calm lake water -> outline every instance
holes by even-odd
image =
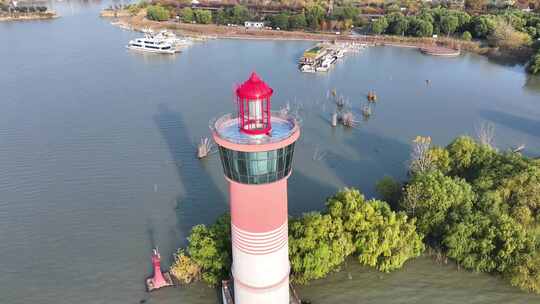
[[[540,79],[526,76],[521,66],[504,66],[470,54],[455,58],[430,58],[410,49],[377,47],[349,57],[326,75],[301,74],[294,65],[303,50],[312,44],[307,42],[216,40],[196,45],[177,56],[148,56],[126,51],[125,43],[140,34],[123,31],[96,16],[107,3],[62,2],[54,5],[64,17],[53,21],[0,23],[0,202],[0,303],[82,303],[138,303],[143,298],[149,303],[217,303],[217,292],[200,284],[185,288],[168,289],[149,295],[144,290],[144,280],[151,272],[149,256],[152,246],[159,246],[168,267],[175,249],[185,244],[185,238],[193,224],[210,223],[227,209],[227,193],[217,154],[202,162],[195,158],[195,145],[200,137],[209,135],[208,121],[216,115],[233,110],[232,88],[255,70],[275,89],[274,110],[290,102],[303,116],[303,135],[295,156],[294,171],[289,184],[290,214],[323,208],[325,198],[343,186],[357,186],[368,196],[374,196],[374,182],[387,174],[403,179],[411,139],[417,135],[429,135],[441,146],[459,134],[472,134],[483,121],[496,125],[496,145],[501,149],[525,143],[527,155],[540,156]],[[384,275],[359,266],[351,259],[342,271],[299,290],[304,297],[323,303],[540,303],[540,297],[520,292],[497,277],[463,271],[422,258],[407,263],[403,270]],[[331,107],[325,100],[326,92],[335,88],[347,97],[358,114],[368,90],[375,89],[380,97],[372,118],[353,130],[329,127],[328,119]],[[325,157],[314,161],[315,151]]]

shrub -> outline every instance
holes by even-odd
[[[487,39],[495,46],[505,49],[513,49],[521,47],[527,45],[531,43],[531,38],[528,34],[515,30],[509,22],[499,19],[495,22],[495,26],[493,31]]]
[[[210,24],[212,21],[212,15],[210,11],[206,10],[195,10],[194,13],[195,21],[200,24]]]
[[[306,214],[300,218],[290,221],[289,226],[289,253],[291,266],[292,278],[294,282],[302,284],[306,283],[310,280],[322,278],[337,267],[354,251],[354,246],[350,234],[345,232],[341,220],[333,218],[330,215],[315,212]]]
[[[215,286],[220,283],[223,279],[227,278],[230,271],[231,261],[230,218],[228,214],[217,219],[216,223],[209,227],[202,225],[194,226],[188,238],[189,243],[187,252],[194,262],[202,268],[202,278],[208,285]]]
[[[450,167],[450,158],[448,150],[438,147],[432,147],[434,148],[430,148],[427,154],[430,159],[432,163],[434,168],[440,171],[445,174],[449,172],[451,168]]]
[[[526,256],[523,262],[519,265],[515,267],[510,271],[508,276],[512,285],[516,286],[523,290],[531,292],[540,293],[540,255],[537,251],[536,253],[532,255]]]
[[[469,31],[465,31],[464,33],[463,31],[462,38],[462,39],[466,41],[470,41],[472,40],[472,36],[470,32]]]
[[[371,32],[373,32],[375,34],[379,35],[383,33],[387,30],[388,26],[388,22],[386,18],[387,17],[382,17],[376,20],[371,23]]]
[[[534,74],[539,74],[540,72],[540,49],[531,59],[528,65],[528,67],[527,69],[529,73]]]
[[[406,187],[404,191],[404,195],[401,204],[408,214],[417,219],[417,227],[420,232],[436,240],[440,237],[449,212],[453,209],[463,206],[470,208],[475,198],[471,186],[462,179],[449,177],[444,175],[439,171],[431,171],[426,173],[415,175]]]
[[[273,28],[280,28],[281,30],[285,30],[289,29],[289,15],[286,13],[281,13],[277,15],[276,15],[271,18]]]
[[[355,248],[355,252],[361,264],[376,267],[379,271],[388,272],[400,268],[408,259],[419,256],[424,249],[422,241],[422,235],[417,234],[414,220],[409,220],[405,214],[392,211],[386,202],[375,200],[366,201],[363,196],[358,190],[346,189],[339,192],[327,201],[328,212],[335,220],[341,220],[345,231],[351,234]]]
[[[182,283],[187,284],[199,280],[201,275],[201,267],[191,258],[185,254],[184,250],[179,249],[174,256],[174,262],[170,269],[170,273]]]
[[[448,247],[448,256],[453,258],[465,268],[472,269],[476,271],[491,272],[496,271],[502,273],[515,269],[514,267],[521,265],[527,256],[534,252],[535,248],[533,239],[529,237],[523,228],[519,225],[509,216],[505,214],[488,214],[481,212],[474,212],[464,218],[460,218],[458,222],[449,225],[443,241],[444,246]]]
[[[307,25],[307,23],[306,18],[304,13],[299,13],[301,14],[292,15],[289,20],[289,24],[290,28],[295,29],[302,29],[306,27]]]
[[[188,23],[192,23],[190,22],[194,21],[194,13],[192,9],[188,7],[186,7],[182,9],[180,13],[180,17],[182,21],[183,22]]]
[[[158,21],[164,21],[169,20],[170,16],[170,14],[169,10],[164,7],[157,5],[152,5],[147,8],[147,18],[151,20]]]

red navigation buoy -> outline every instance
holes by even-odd
[[[163,287],[173,286],[173,283],[169,273],[168,272],[162,273],[160,265],[160,255],[157,249],[153,249],[152,259],[153,271],[153,277],[148,278],[146,281],[147,289],[149,292]]]

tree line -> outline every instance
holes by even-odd
[[[524,290],[540,293],[540,243],[538,238],[540,225],[540,160],[530,159],[514,152],[499,152],[488,144],[474,141],[471,137],[459,137],[445,147],[432,147],[430,138],[418,137],[413,144],[408,180],[402,183],[386,176],[375,185],[381,199],[367,199],[356,189],[344,189],[327,199],[324,211],[311,212],[289,219],[289,257],[291,265],[291,280],[299,285],[320,278],[338,269],[348,256],[354,256],[360,264],[373,267],[381,272],[388,272],[401,268],[406,261],[421,255],[426,247],[432,248],[453,260],[462,267],[473,271],[500,274],[512,284]],[[170,272],[181,281],[187,283],[201,279],[210,285],[216,285],[229,276],[231,262],[230,217],[224,214],[212,226],[198,225],[193,228],[188,238],[188,247],[178,251]]]
[[[244,25],[244,21],[263,21],[270,26],[282,30],[303,29],[310,30],[333,29],[349,29],[354,25],[364,24],[359,17],[359,9],[349,5],[335,8],[332,14],[327,14],[327,10],[322,6],[318,4],[313,4],[300,11],[283,11],[275,15],[262,15],[250,10],[245,6],[241,5],[237,5],[227,8],[221,8],[215,11],[206,10],[202,8],[197,8],[185,7],[179,10],[173,7],[158,5],[151,5],[147,7],[147,18],[151,20],[160,21],[165,21],[178,16],[182,22],[189,23],[209,24],[214,23],[220,25]],[[135,8],[139,7],[134,5]]]
[[[433,35],[457,35],[468,38],[488,39],[501,25],[510,25],[512,30],[528,35],[524,42],[530,42],[534,39],[540,38],[540,16],[534,14],[517,11],[505,11],[499,14],[493,15],[480,15],[472,16],[466,12],[458,10],[454,10],[443,8],[435,8],[433,9],[421,9],[417,15],[410,16],[406,16],[400,13],[393,13],[377,19],[371,22],[369,29],[373,34],[382,34],[423,37],[430,37]]]

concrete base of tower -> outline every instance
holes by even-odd
[[[243,304],[247,303],[251,304],[256,303],[268,304],[272,303],[283,304],[301,304],[301,301],[292,285],[290,285],[287,278],[287,281],[282,284],[277,288],[273,288],[268,290],[255,290],[237,283],[236,284],[228,280],[222,282],[222,304]]]

